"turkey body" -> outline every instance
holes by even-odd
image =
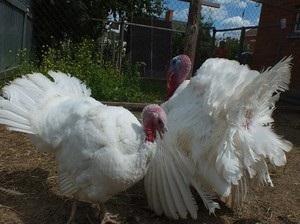
[[[135,116],[125,109],[117,107],[108,107],[91,98],[67,98],[58,97],[59,101],[55,100],[45,106],[34,111],[33,114],[40,114],[34,118],[35,128],[34,132],[40,134],[32,136],[33,141],[41,150],[54,151],[58,166],[60,189],[61,193],[65,195],[71,195],[80,200],[95,203],[104,202],[117,193],[125,190],[143,177],[147,168],[146,162],[151,160],[154,149],[150,149],[156,144],[145,145],[149,151],[148,155],[145,154],[145,162],[144,166],[137,166],[143,164],[136,164],[137,158],[137,150],[144,141],[143,128]]]
[[[29,134],[32,141],[41,151],[54,153],[58,166],[59,187],[62,194],[71,196],[75,199],[95,204],[102,204],[113,196],[127,189],[143,178],[156,151],[156,132],[163,135],[166,130],[166,115],[158,105],[148,105],[142,112],[143,126],[131,112],[121,107],[106,106],[90,97],[90,91],[80,80],[60,72],[48,72],[54,82],[39,73],[31,74],[15,80],[3,88],[3,96],[0,100],[0,123],[6,125],[9,129]]]
[[[159,215],[164,214],[173,219],[186,218],[189,213],[196,220],[198,206],[191,191],[192,186],[200,196],[209,213],[214,213],[216,208],[220,208],[218,203],[213,200],[218,197],[228,199],[230,198],[232,207],[240,206],[244,200],[248,190],[249,178],[257,177],[260,182],[273,186],[266,161],[269,160],[274,166],[283,166],[286,162],[285,152],[292,148],[292,144],[275,134],[271,126],[273,122],[272,115],[275,103],[278,99],[280,91],[287,89],[290,79],[290,62],[291,58],[287,58],[273,67],[261,73],[251,70],[247,66],[241,65],[237,62],[224,59],[208,59],[199,69],[190,81],[185,81],[166,102],[161,105],[168,117],[168,131],[163,140],[157,142],[157,151],[154,159],[145,177],[145,189],[149,206]],[[183,60],[179,56],[171,61],[172,72],[176,75],[185,75],[183,74],[175,74]]]

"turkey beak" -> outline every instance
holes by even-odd
[[[163,139],[164,135],[168,130],[166,126],[163,130],[164,131],[159,130],[158,132],[161,140]]]

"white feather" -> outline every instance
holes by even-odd
[[[40,150],[54,153],[58,164],[59,185],[62,195],[71,195],[79,200],[95,203],[103,203],[114,195],[125,190],[143,178],[154,155],[156,148],[156,143],[151,141],[145,141],[145,136],[143,128],[136,117],[129,111],[121,107],[110,107],[103,104],[90,97],[90,90],[78,79],[60,72],[48,72],[55,81],[52,81],[42,74],[36,73],[24,76],[15,80],[3,88],[3,96],[0,100],[0,123],[6,125],[12,130],[29,133],[33,142]],[[160,116],[159,112],[155,113],[155,117]],[[165,174],[160,177],[165,179]]]
[[[87,96],[87,97],[91,95],[91,90],[88,88],[87,88],[85,84],[79,80],[77,78],[73,77],[69,74],[66,75],[60,72],[49,71],[49,75],[53,78],[57,86],[69,92],[78,96]]]
[[[178,218],[173,214],[179,214],[179,218],[187,218],[186,213],[190,213],[192,218],[197,219],[197,206],[188,186],[194,187],[200,196],[210,213],[214,213],[219,204],[213,201],[215,197],[213,192],[227,200],[231,197],[232,207],[239,207],[245,199],[249,183],[248,178],[256,177],[261,181],[273,186],[266,162],[267,158],[274,166],[283,166],[286,162],[285,153],[292,148],[292,144],[276,135],[269,124],[273,122],[272,115],[275,103],[279,97],[279,92],[287,90],[290,79],[290,67],[291,57],[281,60],[277,65],[261,73],[251,70],[246,65],[241,65],[237,62],[224,59],[208,59],[199,69],[193,78],[178,88],[173,96],[161,106],[167,112],[169,127],[163,141],[159,141],[157,153],[150,168],[151,172],[146,175],[147,182],[146,191],[148,201],[152,202],[154,197],[156,202],[150,205],[157,214],[164,214],[171,218]],[[167,175],[169,190],[161,178]],[[164,186],[160,188],[158,183]],[[157,172],[158,176],[152,175]]]

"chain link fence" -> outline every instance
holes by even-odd
[[[159,15],[145,16],[133,16],[128,20],[124,20],[116,15],[115,19],[112,15],[104,19],[98,16],[102,14],[103,6],[100,1],[91,1],[93,5],[83,5],[85,1],[53,1],[55,0],[43,1],[36,0],[10,1],[0,1],[4,5],[9,6],[13,15],[21,12],[13,12],[19,8],[12,2],[18,2],[25,9],[30,16],[30,20],[27,19],[28,27],[33,27],[33,35],[31,36],[31,31],[27,32],[27,39],[32,40],[32,46],[27,43],[26,47],[31,49],[31,54],[41,61],[45,47],[58,47],[62,45],[79,42],[84,38],[93,39],[97,42],[103,60],[109,61],[120,70],[122,65],[122,59],[127,56],[134,62],[142,62],[143,66],[142,75],[150,78],[164,78],[164,73],[171,57],[183,52],[185,37],[185,33],[189,10],[189,2],[185,1],[174,0],[166,1],[163,9]],[[207,2],[202,6],[201,15],[201,27],[196,54],[195,68],[199,67],[208,57],[213,57],[215,45],[221,39],[231,38],[235,40],[239,40],[237,33],[232,33],[232,35],[228,32],[222,34],[218,31],[216,36],[212,36],[213,27],[221,25],[219,21],[224,20],[231,10],[230,14],[247,13],[251,15],[251,11],[247,12],[244,9],[247,5],[246,1],[238,7],[230,8],[226,5],[212,2]],[[11,24],[3,27],[3,37],[8,41],[14,40],[20,43],[14,45],[21,49],[25,47],[19,44],[23,41],[16,38],[9,38],[4,32],[16,24]],[[10,65],[2,59],[1,64],[1,70],[7,69]],[[3,59],[5,55],[11,47],[9,44],[8,47],[1,49]],[[231,26],[229,18],[223,23],[227,28]],[[16,32],[24,30],[20,25],[13,28]],[[236,49],[230,49],[230,56],[232,59]],[[18,64],[18,60],[12,64]],[[254,18],[259,15],[253,15]]]
[[[107,17],[101,17],[110,3],[98,0],[90,1],[78,0],[74,1],[64,0],[60,1],[52,0],[43,1],[39,0],[0,0],[1,33],[0,46],[1,57],[0,70],[4,71],[17,65],[20,60],[11,60],[12,56],[19,49],[26,48],[30,50],[31,59],[42,61],[45,48],[56,48],[63,51],[67,45],[75,44],[85,40],[93,39],[96,45],[94,50],[100,52],[101,60],[108,62],[121,71],[124,60],[142,63],[141,74],[145,78],[165,79],[165,74],[170,58],[183,52],[186,35],[185,33],[190,4],[188,0],[168,0],[163,2],[158,11],[145,13],[124,15],[113,12]],[[299,38],[299,6],[291,0],[280,0],[276,4],[271,1],[246,0],[238,1],[209,0],[202,2],[200,30],[195,58],[195,70],[208,58],[215,57],[215,53],[222,39],[226,42],[227,53],[226,58],[235,59],[256,69],[261,69],[263,65],[267,66],[272,65],[284,56],[294,53],[288,43]],[[273,20],[266,15],[272,11],[276,10]],[[16,15],[19,15],[19,21],[15,21]],[[295,45],[300,46],[299,41]]]

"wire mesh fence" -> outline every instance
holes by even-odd
[[[44,1],[34,0],[30,1],[21,2],[34,16],[32,22],[33,27],[32,46],[32,52],[40,61],[42,58],[42,53],[45,47],[57,47],[61,44],[81,42],[83,38],[93,39],[97,41],[103,60],[109,61],[116,67],[121,68],[122,62],[122,58],[127,56],[135,62],[138,61],[144,62],[143,75],[156,78],[162,77],[169,60],[173,56],[183,52],[185,37],[185,33],[189,10],[189,2],[185,1],[173,0],[165,2],[161,5],[162,10],[142,15],[133,15],[121,17],[117,12],[114,17],[113,12],[107,17],[100,16],[105,14],[105,7],[109,7],[101,1],[90,1],[88,5],[86,1]],[[198,38],[199,48],[196,52],[196,63],[195,67],[199,66],[206,58],[213,56],[215,42],[212,38],[212,27],[217,16],[219,20],[225,18],[228,9],[225,5],[209,4],[205,3],[202,7],[202,18],[201,22],[202,30]],[[12,10],[15,10],[15,6],[11,5]],[[4,1],[6,5],[11,1]],[[225,22],[229,25],[229,21]],[[219,35],[216,39],[220,39]]]
[[[30,50],[31,58],[41,62],[46,48],[56,48],[63,52],[67,47],[79,43],[85,40],[93,40],[95,51],[99,52],[101,56],[100,60],[110,63],[121,71],[124,60],[129,60],[134,63],[139,61],[142,65],[141,76],[149,78],[164,79],[166,71],[170,58],[183,52],[186,36],[186,28],[190,4],[189,0],[170,0],[164,1],[158,0],[130,1],[126,3],[120,1],[118,6],[108,1],[94,0],[90,1],[80,0],[71,1],[67,0],[58,1],[54,0],[43,1],[39,0],[25,0],[21,1],[2,0],[0,4],[2,12],[10,8],[11,12],[7,14],[0,13],[1,21],[10,21],[18,13],[23,16],[23,24],[27,24],[26,33],[23,26],[6,22],[1,28],[1,61],[0,65],[1,71],[19,64],[19,59],[8,64],[7,57],[11,49],[24,48],[24,37]],[[293,53],[294,49],[290,45],[300,46],[292,41],[299,39],[299,6],[293,0],[282,0],[275,3],[271,1],[256,1],[252,0],[234,1],[211,0],[202,2],[200,27],[195,56],[195,70],[209,57],[215,57],[216,50],[223,39],[226,43],[227,53],[226,58],[234,59],[259,69],[263,66],[272,65],[284,56]],[[16,35],[23,32],[25,36],[21,38]],[[13,30],[14,34],[8,34],[7,30]],[[21,5],[26,11],[19,10]]]

